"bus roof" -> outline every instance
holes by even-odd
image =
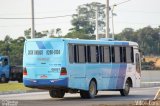
[[[80,39],[76,38],[78,39],[66,38],[35,38],[33,39],[27,39],[26,42],[31,41],[50,41],[51,42],[56,41],[60,41],[58,42],[64,41],[68,43],[72,43],[85,44],[102,44],[117,45],[130,45],[137,46],[139,45],[135,42],[129,41],[121,41],[110,39],[102,38],[104,39],[94,40]]]

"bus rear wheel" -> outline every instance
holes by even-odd
[[[94,80],[93,80],[90,82],[89,89],[90,90],[86,91],[81,90],[80,93],[81,98],[94,98],[97,93],[97,86]]]
[[[128,96],[130,89],[130,81],[128,79],[125,84],[125,88],[120,90],[121,97],[122,96]]]
[[[49,90],[49,93],[50,97],[55,98],[63,98],[65,94],[65,91],[63,90],[57,90],[53,89],[55,90]]]

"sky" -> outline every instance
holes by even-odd
[[[136,30],[140,28],[142,28],[146,26],[158,27],[160,24],[160,0],[129,0],[131,1],[122,4],[115,7],[114,12],[118,15],[114,17],[114,27],[115,33],[119,33],[120,32],[125,28],[132,28]],[[35,18],[46,17],[51,17],[67,15],[71,15],[75,13],[78,6],[84,4],[94,2],[99,2],[105,4],[107,0],[34,0],[35,14]],[[0,18],[30,18],[31,16],[31,0],[0,0]],[[22,20],[18,20],[0,19],[0,40],[3,40],[6,35],[8,35],[15,39],[16,38],[20,36],[24,36],[24,30],[29,29],[31,26],[31,20],[29,19]],[[62,33],[64,36],[67,32],[68,34],[68,29],[72,28],[71,21],[72,17],[67,17],[63,18],[58,18],[35,20],[35,29],[38,31],[50,30],[53,29],[60,28],[62,29]],[[110,0],[110,7],[114,4],[120,3],[127,0]],[[110,24],[111,34],[112,32],[112,25],[110,20]]]

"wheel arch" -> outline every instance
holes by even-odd
[[[94,81],[96,83],[96,87],[97,89],[98,85],[96,78],[92,77],[94,78],[91,78],[91,79],[88,86],[90,85],[91,81]]]
[[[130,88],[131,87],[133,87],[133,82],[131,77],[129,77],[125,80],[128,81],[129,81]]]

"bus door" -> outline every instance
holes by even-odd
[[[140,54],[138,53],[136,53],[135,56],[136,67],[135,76],[136,83],[136,87],[140,87],[140,81],[141,75],[141,71],[140,58]]]

